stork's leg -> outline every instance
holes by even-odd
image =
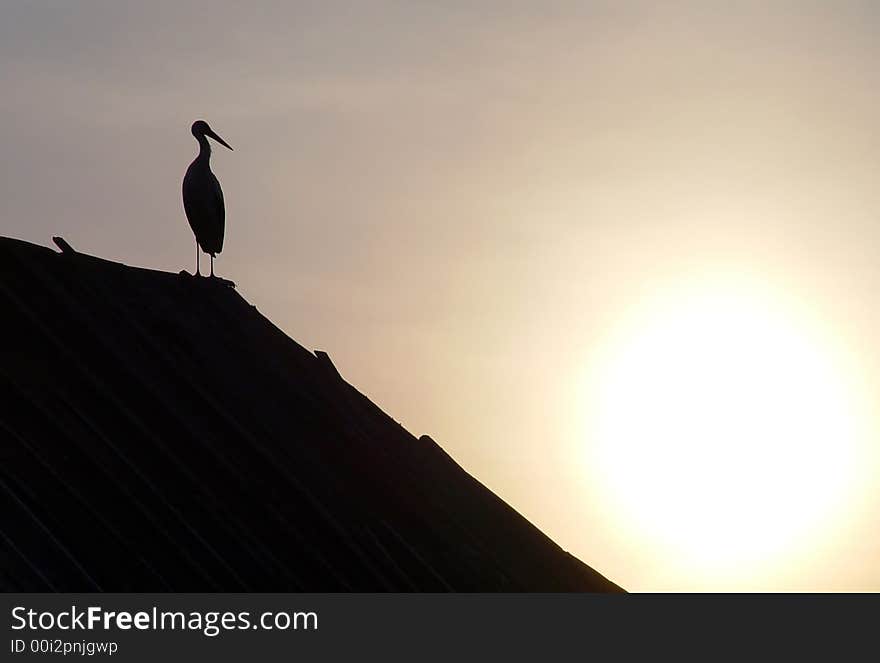
[[[211,262],[210,275],[213,279],[214,276],[213,267],[213,263],[214,257],[212,253],[211,258]]]
[[[196,258],[197,266],[195,274],[196,276],[200,276],[200,264],[199,247],[198,240],[196,240]]]

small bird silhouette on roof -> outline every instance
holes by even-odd
[[[217,254],[222,251],[225,231],[225,208],[223,194],[220,184],[210,168],[211,149],[207,139],[209,137],[231,150],[233,149],[202,120],[198,120],[192,124],[191,130],[200,147],[199,154],[189,166],[183,179],[182,190],[183,202],[186,215],[196,240],[196,255],[197,259],[196,276],[200,276],[199,261],[199,248],[211,256],[211,277],[214,278],[213,261]]]

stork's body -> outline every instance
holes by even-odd
[[[230,146],[211,130],[206,122],[199,120],[192,125],[192,132],[199,144],[200,150],[198,155],[188,168],[184,177],[182,189],[184,209],[191,228],[195,236],[197,247],[197,264],[196,275],[200,275],[199,264],[199,248],[211,256],[211,276],[213,276],[213,260],[222,250],[225,231],[225,207],[223,195],[219,182],[210,169],[210,161],[211,149],[207,139],[209,136],[231,150]]]

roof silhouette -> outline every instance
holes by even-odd
[[[417,439],[344,380],[325,353],[314,354],[290,339],[232,289],[216,281],[131,267],[78,253],[63,242],[63,253],[17,240],[0,238],[0,308],[3,312],[0,383],[0,591],[620,591],[617,586],[563,550],[460,467],[427,435]]]

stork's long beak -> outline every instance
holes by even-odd
[[[230,150],[234,149],[229,145],[218,135],[214,131],[209,129],[205,133],[205,135],[213,139]]]

